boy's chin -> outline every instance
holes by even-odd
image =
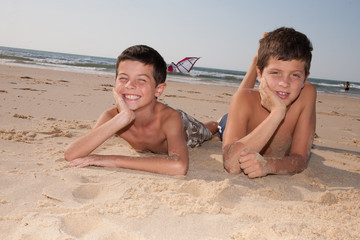
[[[138,107],[132,106],[128,106],[131,111],[134,111],[138,109]]]

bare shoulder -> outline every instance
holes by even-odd
[[[314,85],[309,82],[306,81],[304,85],[303,91],[308,94],[316,94],[316,89]]]
[[[260,98],[258,90],[248,89],[239,89],[233,96],[231,100],[228,116],[226,124],[226,129],[231,129],[231,131],[225,130],[223,137],[223,147],[232,145],[236,141],[240,139],[246,135],[250,123],[254,125],[258,122],[259,117],[264,110],[261,106]]]
[[[314,85],[306,81],[299,97],[300,102],[308,103],[312,103],[316,101],[316,97],[317,93],[316,89]]]
[[[162,104],[157,106],[158,109],[156,111],[157,113],[158,125],[161,130],[165,135],[168,141],[168,144],[176,142],[180,140],[185,140],[183,124],[182,119],[180,112],[164,104]],[[180,144],[179,141],[178,144]]]
[[[253,109],[253,111],[256,106],[261,106],[261,102],[259,91],[256,89],[238,89],[232,97],[231,99],[230,106],[230,112],[236,112],[240,111],[245,114],[246,109]]]
[[[240,101],[242,102],[244,100],[252,100],[259,99],[259,93],[258,89],[238,89],[233,96],[231,100],[232,101]]]
[[[178,120],[181,120],[181,116],[179,112],[171,107],[167,105],[161,103],[157,103],[156,108],[157,115],[162,124],[164,124],[170,121],[170,122]]]

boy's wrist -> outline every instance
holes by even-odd
[[[284,110],[280,108],[275,108],[277,109],[272,110],[270,114],[271,117],[279,121],[280,123],[285,117],[286,113],[286,109]]]
[[[267,163],[265,164],[267,164],[268,172],[267,174],[276,174],[276,170],[275,163],[276,159],[271,157],[265,158],[264,156],[264,158]]]
[[[120,130],[126,126],[131,122],[131,117],[127,117],[126,114],[127,113],[121,112],[120,113],[115,115],[112,120],[113,120],[113,123],[118,127],[115,127],[119,130]]]

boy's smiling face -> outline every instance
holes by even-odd
[[[116,80],[116,84],[115,89],[118,94],[123,98],[125,102],[128,106],[130,110],[136,110],[146,106],[155,100],[155,98],[160,96],[163,90],[165,83],[155,86],[155,80],[153,76],[153,65],[146,65],[138,61],[126,60],[120,63],[117,70],[118,74]]]
[[[301,91],[308,76],[305,76],[305,65],[304,61],[295,60],[287,61],[279,60],[273,57],[270,57],[267,65],[261,74],[258,68],[257,69],[259,79],[264,78],[266,79],[269,89],[275,93],[278,97],[282,99],[288,107],[299,95]]]

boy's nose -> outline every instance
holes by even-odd
[[[283,77],[280,81],[279,84],[279,85],[283,87],[288,87],[290,82],[290,77],[288,76]]]
[[[136,85],[135,81],[131,80],[130,80],[126,83],[125,87],[128,88],[135,88],[136,86]]]

